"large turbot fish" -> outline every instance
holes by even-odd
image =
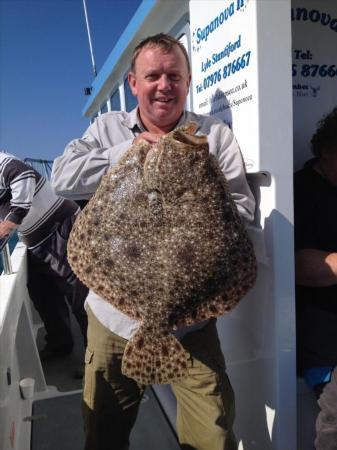
[[[124,313],[140,321],[141,326],[125,347],[122,364],[122,372],[142,384],[167,383],[187,375],[187,354],[181,344],[170,332],[182,326],[194,323],[229,312],[254,284],[256,273],[256,262],[253,249],[228,189],[227,183],[214,157],[210,154],[206,136],[195,136],[196,124],[192,123],[164,135],[154,146],[144,141],[131,147],[118,164],[107,172],[95,194],[77,219],[68,243],[68,256],[71,266],[80,279],[91,289]]]

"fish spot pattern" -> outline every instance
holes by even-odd
[[[206,136],[195,135],[197,124],[190,123],[163,136],[153,146],[144,141],[132,146],[115,166],[105,174],[95,194],[77,218],[68,242],[68,257],[71,267],[83,283],[119,310],[140,322],[140,327],[127,344],[122,361],[122,372],[141,384],[168,383],[188,375],[187,353],[177,339],[171,334],[173,330],[230,312],[254,284],[256,276],[256,261],[252,244],[243,225],[228,188],[227,182],[214,156],[210,154]]]

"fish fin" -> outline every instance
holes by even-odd
[[[200,126],[198,123],[194,122],[189,122],[179,127],[174,131],[178,131],[177,130],[183,133],[190,135],[194,135],[196,131],[199,127]]]
[[[187,354],[180,342],[172,335],[145,335],[142,326],[130,340],[125,349],[122,361],[122,373],[143,385],[154,384],[163,384],[170,383],[188,375],[187,362]]]

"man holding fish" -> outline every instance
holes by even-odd
[[[206,135],[210,153],[216,157],[219,166],[226,177],[231,195],[242,218],[247,221],[253,220],[255,202],[246,180],[242,157],[237,143],[229,127],[218,119],[192,113],[184,110],[191,79],[190,65],[186,50],[178,40],[162,33],[143,40],[135,49],[128,78],[132,93],[138,98],[138,107],[129,113],[122,111],[111,112],[97,117],[82,137],[70,142],[62,155],[54,161],[52,179],[53,186],[59,195],[73,199],[89,199],[93,196],[104,174],[112,167],[119,164],[121,157],[134,145],[143,145],[144,141],[152,145],[157,145],[161,137],[184,124],[194,121],[198,126],[197,132]],[[125,314],[90,290],[86,303],[89,321],[83,400],[87,450],[127,449],[129,445],[129,436],[136,419],[139,405],[145,386],[124,375],[121,370],[122,358],[126,345],[140,327],[139,321]],[[179,329],[174,333],[188,354],[188,375],[170,383],[177,398],[177,431],[181,448],[201,450],[233,450],[238,448],[232,428],[235,412],[234,395],[226,371],[225,363],[218,338],[215,319],[211,318]],[[95,225],[91,233],[95,237]]]

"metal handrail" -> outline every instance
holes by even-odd
[[[25,158],[24,161],[26,164],[30,165],[33,169],[37,171],[42,175],[47,178],[50,179],[51,174],[52,170],[53,160],[47,160],[31,158]]]
[[[0,239],[0,250],[2,258],[4,270],[4,274],[7,275],[12,274],[13,272],[12,268],[10,252],[8,243],[11,237],[11,235],[9,235],[5,237]]]

